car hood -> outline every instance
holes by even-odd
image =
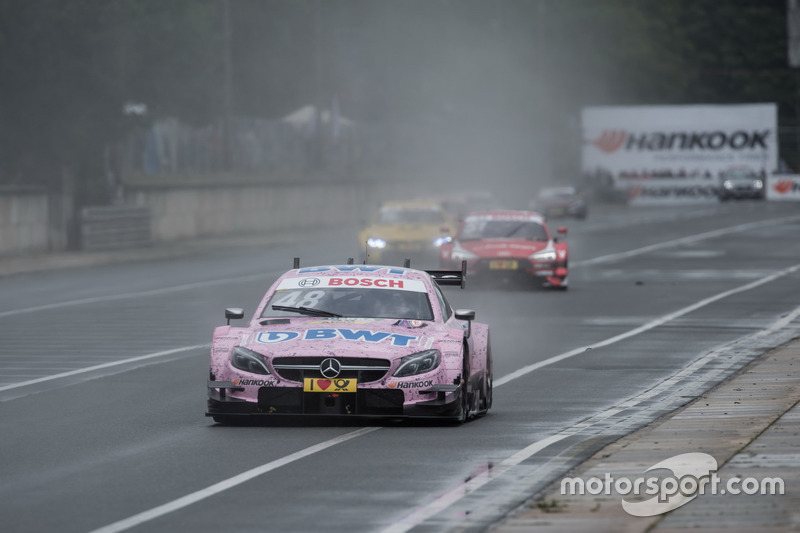
[[[447,335],[447,331],[433,322],[389,319],[299,317],[290,319],[284,318],[263,319],[266,325],[252,329],[241,339],[240,345],[270,357],[311,356],[350,357],[370,357],[392,359],[434,347]]]
[[[484,239],[472,241],[459,241],[459,245],[463,248],[481,257],[503,257],[526,258],[531,255],[544,249],[548,246],[548,242],[542,241],[532,241],[521,239]]]

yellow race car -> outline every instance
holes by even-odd
[[[450,242],[452,233],[455,229],[455,222],[449,218],[439,202],[423,200],[391,201],[382,203],[372,220],[359,234],[359,245],[363,261],[370,264],[401,265],[409,258],[415,268],[430,266],[438,267],[439,257],[439,249],[443,243]]]

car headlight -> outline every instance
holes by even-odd
[[[728,189],[728,190],[733,189],[733,185],[732,181],[728,180],[724,180],[722,184],[723,188]]]
[[[411,376],[428,372],[438,367],[440,360],[440,352],[436,349],[431,349],[405,356],[400,360],[400,364],[392,376],[397,377],[404,377]]]
[[[452,237],[448,236],[443,236],[437,238],[433,240],[433,245],[436,247],[440,247],[444,244],[452,242]]]
[[[381,248],[379,249],[385,248],[387,243],[384,239],[376,238],[370,238],[366,240],[369,247],[376,248]]]
[[[556,261],[556,252],[551,250],[548,251],[541,251],[533,254],[530,258],[537,261]]]
[[[248,372],[257,374],[268,375],[270,374],[261,354],[240,346],[236,346],[233,350],[231,358],[231,363],[233,367]]]
[[[451,259],[455,261],[471,260],[479,257],[477,255],[467,250],[457,244],[454,248],[451,253]]]
[[[756,179],[755,181],[754,179],[753,185],[755,189],[759,189],[763,188],[763,181],[760,179]]]

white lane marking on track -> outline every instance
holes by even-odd
[[[739,232],[792,222],[800,219],[800,215],[779,218],[747,223],[679,238],[634,249],[628,251],[610,254],[581,261],[570,262],[571,267],[599,264],[612,262],[657,250],[684,244],[688,244],[712,238],[730,233],[734,233]]]
[[[609,230],[627,227],[632,225],[653,224],[664,223],[716,216],[726,214],[721,212],[718,208],[708,208],[706,209],[678,213],[634,214],[628,216],[611,218],[603,222],[587,225],[584,229],[589,232],[604,232]]]
[[[531,444],[503,461],[489,473],[481,474],[462,487],[439,498],[386,529],[383,533],[394,533],[407,531],[481,487],[510,468],[518,464],[551,445],[573,435],[638,403],[661,392],[669,384],[701,367],[700,360],[704,365],[707,355],[645,393],[595,415],[588,420]],[[382,428],[374,427],[358,431],[324,442],[253,469],[168,503],[95,530],[90,533],[113,533],[125,530],[182,508],[238,485],[265,473],[344,441],[364,435]],[[597,347],[606,346],[648,330],[728,296],[754,288],[799,270],[800,264],[777,272],[764,279],[723,292],[652,321],[630,331],[591,345]],[[529,373],[537,369],[585,352],[587,347],[583,347],[528,366],[504,376],[494,383],[498,386]],[[776,322],[773,326],[789,324],[800,312],[799,307],[794,313]]]
[[[183,508],[237,486],[257,477],[276,469],[329,448],[380,429],[380,427],[369,427],[354,431],[309,447],[289,455],[262,465],[162,505],[94,530],[90,533],[114,533],[128,529]]]
[[[585,421],[536,442],[517,452],[497,465],[492,471],[481,474],[463,486],[442,496],[386,529],[381,533],[401,533],[409,530],[483,486],[506,471],[551,445],[565,439],[661,393],[670,386],[705,365],[712,356],[716,358],[717,352],[711,352],[644,393],[594,415]],[[115,533],[164,515],[221,492],[255,477],[330,446],[326,442],[243,473],[176,500],[96,530],[90,533]],[[597,347],[605,346],[646,331],[725,297],[754,288],[799,270],[800,263],[758,281],[710,297],[622,334],[591,345]],[[496,380],[494,385],[499,386],[539,368],[585,352],[587,347],[582,347],[524,368]],[[800,314],[799,307],[794,312],[778,320],[769,328],[753,335],[764,335],[788,324]],[[350,433],[341,438],[355,438],[382,428],[374,426],[367,431]]]
[[[409,515],[381,531],[381,533],[404,533],[417,526],[477,490],[547,447],[592,427],[617,414],[657,396],[706,365],[712,360],[736,346],[773,333],[788,325],[800,315],[800,306],[786,316],[776,321],[766,328],[722,347],[711,351],[696,360],[691,364],[650,389],[619,404],[602,411],[571,427],[533,443],[504,460],[488,471],[482,473],[463,485],[444,494],[430,503],[417,509]],[[799,264],[795,269],[800,268]]]
[[[181,347],[169,350],[151,353],[122,360],[109,362],[48,376],[38,378],[23,382],[0,386],[0,392],[26,386],[80,374],[113,367],[126,364],[133,363],[191,350],[205,348],[210,348],[210,343],[198,345]]]
[[[150,290],[87,298],[54,303],[8,311],[0,312],[0,318],[4,317],[60,308],[72,306],[125,299],[159,295],[205,287],[234,283],[252,281],[269,277],[273,277],[279,273],[271,272],[216,280],[212,280],[185,284],[169,287]]]
[[[750,290],[800,270],[800,263],[766,277],[744,285],[719,293],[673,312],[662,316],[647,323],[623,333],[596,343],[580,347],[547,359],[521,368],[496,380],[493,385],[499,386],[533,371],[596,348],[603,347],[640,334],[657,327],[705,306],[732,295]]]
[[[111,533],[127,529],[187,506],[245,482],[260,475],[342,442],[376,431],[380,426],[357,431],[319,444],[243,473],[163,505],[93,531],[92,533]],[[406,531],[484,485],[502,473],[498,468],[505,466],[505,471],[545,448],[621,411],[630,407],[631,399],[590,418],[595,422],[587,421],[531,444],[502,462],[491,472],[478,476],[455,493],[451,493],[440,498],[387,529],[386,532]],[[799,270],[800,264],[780,271],[761,280],[710,297],[622,334],[588,346],[576,349],[515,371],[494,382],[496,387],[540,368],[585,352],[587,348],[603,347],[646,331],[725,297],[754,288]],[[48,380],[146,358],[152,358],[191,349],[205,347],[209,345],[198,345],[153,354],[79,370],[5,387],[1,390]],[[180,287],[210,285],[233,280],[220,280],[216,282],[203,282]],[[179,288],[174,287],[149,292],[168,292]],[[721,233],[715,231],[699,235],[714,236]],[[676,243],[687,242],[684,238],[669,242]],[[646,247],[638,250],[650,251],[653,247]],[[741,226],[753,227],[752,223]],[[800,217],[787,217],[792,220]],[[263,276],[250,276],[255,279]],[[658,387],[646,392],[656,391]]]
[[[0,312],[0,318],[17,315],[78,305],[157,295],[234,282],[246,282],[282,274],[282,272],[272,272],[224,279],[199,282],[152,290],[80,299]],[[631,250],[597,257],[581,261],[572,261],[570,266],[575,267],[612,262],[657,250],[683,244],[695,242],[721,235],[800,220],[800,216],[791,216],[742,224],[662,242]]]
[[[589,346],[584,346],[518,370],[495,381],[494,385],[499,386],[506,382],[540,368],[578,354],[589,348],[601,347],[641,333],[729,295],[769,282],[791,272],[782,271],[768,277],[738,288],[717,295],[650,322],[633,330]],[[792,216],[740,225],[664,242],[626,252],[604,256],[577,263],[583,265],[612,261],[623,256],[636,255],[665,247],[712,237],[735,231],[739,231],[797,220],[800,220],[800,216]],[[72,305],[170,292],[231,282],[248,281],[265,277],[270,274],[260,274],[248,276],[188,284],[162,289],[65,302],[0,313],[0,317]],[[199,345],[180,348],[164,352],[159,352],[117,362],[113,362],[0,387],[0,392],[6,390],[122,364],[140,359],[152,358],[173,353],[183,350],[189,350],[209,345]]]

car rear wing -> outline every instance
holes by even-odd
[[[467,261],[462,259],[461,266],[461,270],[447,269],[449,270],[425,270],[437,284],[442,286],[447,285],[453,286],[458,285],[464,290],[467,270]],[[297,269],[300,265],[300,261],[299,257],[293,257],[293,268]],[[404,264],[404,268],[410,268],[410,259],[405,259]],[[347,264],[350,265],[354,264],[353,258],[347,258]]]
[[[463,290],[465,286],[467,263],[465,259],[461,265],[461,270],[425,270],[437,284],[442,286],[447,285],[459,285]]]

